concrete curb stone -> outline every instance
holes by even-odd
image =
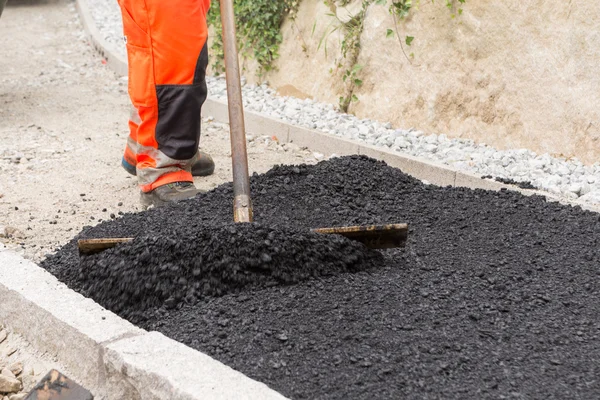
[[[373,146],[365,145],[359,146],[359,153],[376,159],[384,161],[390,166],[401,169],[404,172],[423,181],[426,181],[432,184],[440,186],[454,186],[455,182],[456,172],[441,165],[419,159],[415,157],[404,155],[400,157],[394,152]]]
[[[66,369],[64,373],[93,392],[97,399],[119,400],[124,399],[190,399],[284,399],[282,395],[272,390],[262,383],[253,380],[208,356],[155,332],[148,332],[138,328],[87,298],[70,289],[45,270],[11,251],[0,248],[0,322],[9,329],[21,335],[38,350],[43,351],[60,362]]]
[[[90,300],[69,289],[49,273],[31,262],[10,251],[0,249],[0,321],[24,337],[35,347],[53,355],[61,355],[60,360],[71,375],[97,390],[101,387],[104,377],[99,363],[103,352],[102,343],[133,335],[138,335],[144,332],[106,310]]]
[[[157,332],[151,332],[144,335],[127,338],[107,345],[105,357],[105,362],[117,371],[121,371],[130,378],[141,383],[139,392],[142,399],[163,400],[163,393],[168,392],[171,398],[180,400],[211,399],[285,399],[282,395],[275,392],[266,390],[266,386],[257,382],[252,385],[248,384],[249,378],[234,370],[197,351],[191,352],[189,347],[174,341]],[[168,383],[176,381],[180,383],[176,386],[169,386]],[[156,364],[155,359],[164,361]],[[162,376],[167,379],[155,379]]]
[[[122,59],[118,54],[108,43],[102,36],[97,28],[90,11],[87,1],[83,0],[76,2],[76,7],[80,16],[84,28],[94,48],[103,58],[106,62],[108,66],[118,74],[126,77],[128,73],[126,60]]]

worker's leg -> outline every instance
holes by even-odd
[[[124,154],[122,158],[122,167],[131,175],[137,175],[136,166],[137,165],[135,149],[137,148],[136,141],[138,125],[141,122],[136,108],[133,106],[129,122],[129,128],[130,136],[127,141]],[[215,169],[215,164],[213,158],[207,153],[199,150],[197,154],[196,161],[192,163],[191,172],[193,176],[202,177],[212,175]]]
[[[124,161],[136,166],[138,179],[143,192],[150,192],[158,187],[177,182],[192,182],[191,165],[196,160],[200,133],[200,109],[206,98],[205,70],[208,58],[206,46],[207,32],[206,20],[207,0],[119,0],[122,12],[124,31],[127,43],[129,70],[129,95],[140,119],[132,118],[130,122],[130,135]]]

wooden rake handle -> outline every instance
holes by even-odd
[[[244,116],[237,45],[236,41],[235,18],[233,4],[233,0],[220,0],[220,9],[222,25],[227,90],[232,158],[234,201],[234,222],[253,222],[253,209],[251,199],[247,155]]]

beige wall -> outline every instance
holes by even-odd
[[[414,127],[429,133],[445,133],[452,137],[470,138],[500,148],[526,147],[537,152],[578,158],[587,163],[600,162],[600,7],[596,0],[584,0],[564,2],[541,0],[467,0],[463,15],[452,20],[442,2],[425,2],[400,29],[403,38],[406,34],[416,37],[411,47],[404,49],[416,55],[410,64],[404,56],[396,38],[385,38],[385,31],[394,25],[386,7],[372,5],[368,11],[361,40],[362,48],[358,61],[364,68],[361,73],[364,84],[354,92],[361,100],[351,105],[350,111],[360,117],[392,122],[395,127]],[[270,85],[286,94],[311,97],[317,100],[336,104],[342,91],[339,44],[342,39],[337,32],[329,36],[327,56],[322,48],[317,50],[319,41],[335,24],[322,0],[302,0],[296,22],[286,21],[283,27],[284,40],[276,70],[265,77]],[[246,75],[251,78],[253,69],[250,62]]]

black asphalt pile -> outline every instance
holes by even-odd
[[[164,305],[171,309],[181,302],[194,303],[207,296],[218,296],[242,290],[293,284],[312,278],[324,277],[345,272],[354,272],[383,265],[383,257],[377,252],[366,249],[363,245],[337,235],[322,235],[288,227],[273,228],[254,224],[231,224],[222,226],[202,225],[183,225],[168,236],[146,236],[95,255],[82,257],[77,284],[82,286],[82,292],[111,310],[131,320],[150,307]]]
[[[600,398],[600,278],[600,215],[508,191],[494,192],[425,185],[380,162],[362,157],[343,157],[311,166],[279,167],[251,179],[257,222],[265,227],[305,229],[334,225],[407,222],[411,228],[406,249],[382,251],[383,265],[353,273],[339,273],[286,286],[259,287],[193,302],[181,301],[173,310],[164,305],[148,308],[134,319],[141,327],[159,331],[209,355],[295,399],[443,398],[448,399],[533,399]],[[79,237],[124,236],[168,236],[185,226],[217,225],[231,218],[231,185],[225,185],[188,203],[124,217],[83,231]],[[45,261],[44,266],[76,290],[83,290],[75,241]]]

